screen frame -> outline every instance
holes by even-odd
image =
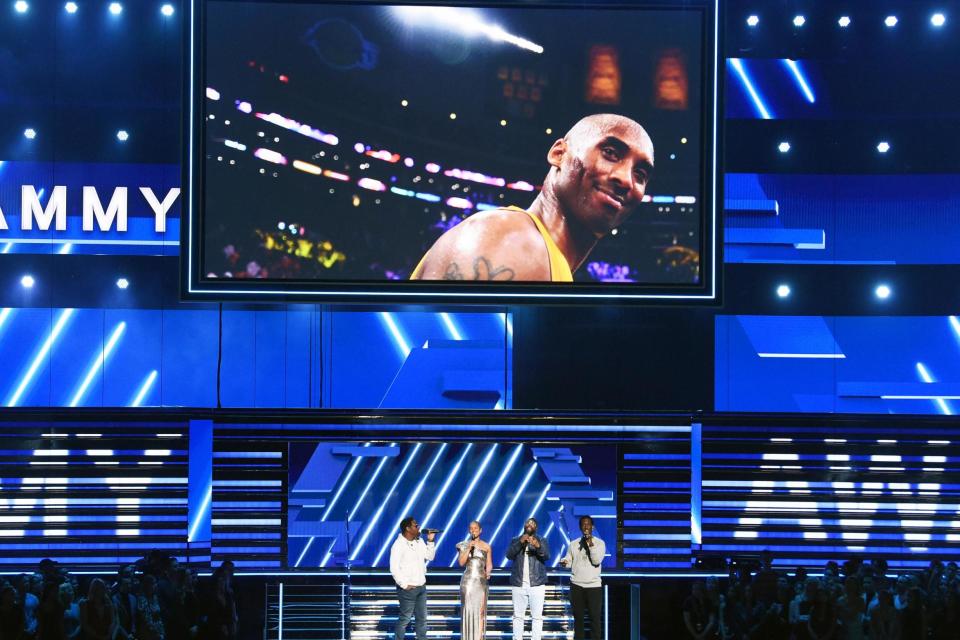
[[[184,49],[183,134],[185,139],[182,172],[183,201],[181,227],[181,299],[199,301],[298,302],[364,304],[484,304],[589,305],[593,304],[714,305],[721,304],[723,252],[721,159],[718,146],[722,136],[723,74],[720,65],[722,58],[722,4],[720,0],[649,0],[604,2],[588,8],[702,11],[703,15],[702,87],[703,105],[701,117],[703,170],[700,188],[702,192],[700,282],[689,284],[537,283],[519,282],[513,283],[421,281],[275,280],[209,278],[203,272],[203,237],[205,150],[205,109],[205,25],[207,4],[218,0],[188,0],[188,15],[184,23]],[[526,0],[522,4],[508,1],[459,3],[452,0],[305,0],[310,4],[350,4],[376,6],[406,4],[494,7],[584,8],[583,3],[572,0]],[[283,5],[304,0],[282,0]]]

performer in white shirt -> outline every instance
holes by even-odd
[[[395,640],[403,640],[408,625],[412,617],[415,618],[416,640],[426,640],[427,630],[426,562],[434,559],[436,550],[434,540],[437,531],[427,530],[426,544],[420,537],[420,526],[414,517],[406,517],[400,523],[400,533],[391,548],[390,559],[391,574],[396,584],[399,602],[399,614],[395,630]]]
[[[606,552],[604,541],[593,534],[594,524],[591,516],[583,515],[578,522],[583,536],[570,542],[566,555],[560,561],[562,566],[571,568],[570,602],[574,618],[574,640],[583,640],[585,636],[585,614],[589,613],[591,625],[591,637],[595,640],[603,640],[601,566]]]

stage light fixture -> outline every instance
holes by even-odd
[[[403,107],[407,107],[409,104],[408,100],[404,99],[402,100],[401,101],[401,106]]]
[[[117,289],[125,290],[128,288],[130,283],[128,279],[124,278],[119,278],[116,282]]]
[[[884,23],[886,27],[891,28],[895,27],[898,23],[898,19],[895,15],[890,15],[885,18]]]
[[[784,141],[779,143],[778,147],[778,151],[783,154],[784,154],[790,151],[791,147],[790,142]]]
[[[944,13],[936,13],[932,15],[930,20],[932,25],[935,27],[941,27],[945,25],[946,19]]]
[[[789,297],[791,294],[791,289],[788,285],[784,284],[780,284],[776,289],[776,294],[779,298],[783,299]]]
[[[167,3],[167,4],[162,5],[161,10],[162,15],[166,17],[171,17],[174,13],[174,8],[172,4]]]
[[[35,129],[31,128],[26,128],[28,129],[25,129],[23,134],[26,139],[32,140],[36,137],[37,133]]]
[[[547,135],[551,135],[553,132],[552,128],[547,128],[545,131],[545,132]]]
[[[108,8],[110,13],[115,16],[122,14],[123,9],[122,5],[118,2],[111,2]]]
[[[32,288],[35,284],[35,280],[33,276],[28,273],[21,278],[20,283],[22,287],[28,289]]]
[[[891,288],[885,284],[881,284],[876,287],[874,292],[876,297],[881,300],[886,300],[891,296],[892,292]]]
[[[504,119],[503,118],[500,122],[500,125],[504,127],[507,126],[507,121]]]
[[[21,13],[26,13],[29,8],[29,4],[24,0],[18,0],[14,4],[14,8],[16,12]]]
[[[848,16],[841,16],[838,20],[838,25],[842,28],[846,28],[850,26],[851,22],[851,18]]]
[[[457,114],[455,113],[450,113],[449,117],[450,117],[451,120],[455,120],[457,118]]]
[[[793,20],[793,25],[798,28],[804,26],[806,21],[805,16],[801,15],[796,15]]]
[[[880,141],[882,142],[878,143],[876,148],[879,153],[884,154],[890,150],[891,146],[888,142],[884,141]]]
[[[759,23],[759,17],[756,15],[750,15],[746,21],[747,25],[751,27],[756,27]]]
[[[70,14],[75,14],[78,10],[78,6],[76,2],[70,2],[66,3],[64,7],[66,12]]]
[[[129,138],[129,133],[125,130],[118,130],[116,134],[117,139],[122,142],[126,142]]]

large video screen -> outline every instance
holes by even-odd
[[[580,537],[579,518],[589,514],[594,521],[594,534],[606,543],[605,567],[617,567],[617,512],[616,444],[547,446],[528,443],[450,442],[324,442],[296,442],[290,445],[287,546],[289,567],[298,569],[389,568],[390,547],[398,537],[401,520],[411,515],[424,528],[439,529],[433,569],[456,568],[456,544],[468,538],[468,525],[474,520],[481,524],[480,538],[491,544],[493,567],[510,567],[506,551],[512,539],[521,535],[528,518],[537,521],[537,533],[548,547],[548,565],[556,568],[572,541]]]
[[[186,295],[363,300],[549,301],[715,299],[717,295],[716,242],[717,0],[593,6],[548,0],[491,6],[215,0],[194,0],[189,47],[187,199],[184,241]]]

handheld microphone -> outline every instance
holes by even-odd
[[[441,533],[445,530],[441,529],[425,528],[420,530],[425,534],[429,534],[431,533],[436,534]]]

